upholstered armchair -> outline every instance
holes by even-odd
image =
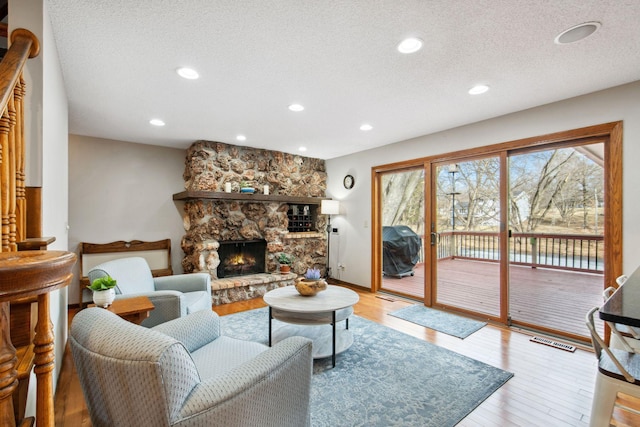
[[[212,311],[200,311],[149,329],[127,322],[107,310],[93,307],[81,311],[74,317],[70,330],[70,347],[93,427],[120,426],[250,426],[297,427],[310,425],[310,389],[312,370],[311,340],[301,337],[289,337],[270,348],[265,345],[220,335],[219,317]]]
[[[108,275],[117,280],[116,299],[144,295],[150,298],[155,307],[150,313],[149,317],[142,322],[142,326],[150,327],[181,317],[199,310],[206,310],[211,311],[212,305],[210,276],[206,273],[198,273],[157,277],[153,277],[149,266],[143,257],[128,257],[110,261],[97,265],[87,273],[90,283],[97,278]]]

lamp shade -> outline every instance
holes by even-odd
[[[321,203],[321,214],[326,215],[334,215],[339,214],[339,201],[335,200],[322,200]]]

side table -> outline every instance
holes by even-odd
[[[149,317],[149,314],[155,307],[148,297],[143,296],[129,298],[115,299],[111,305],[106,309],[110,311],[126,320],[136,324],[140,324],[145,319]],[[95,304],[90,304],[89,307],[95,307]]]

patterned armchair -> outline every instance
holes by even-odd
[[[244,341],[220,335],[219,317],[212,311],[200,311],[149,329],[128,322],[102,308],[88,308],[77,313],[72,322],[69,339],[73,357],[93,426],[250,426],[297,427],[310,425],[310,389],[312,370],[311,341],[302,337],[292,337],[282,341],[271,348],[259,343]]]
[[[206,273],[198,273],[157,277],[153,277],[149,266],[143,257],[127,257],[106,262],[98,265],[89,271],[87,275],[90,283],[97,278],[108,275],[117,280],[116,299],[144,295],[150,298],[155,307],[150,313],[149,317],[142,322],[142,326],[151,327],[181,317],[199,310],[211,310],[212,305],[210,276]]]

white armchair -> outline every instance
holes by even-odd
[[[116,299],[143,295],[149,297],[155,307],[150,313],[149,317],[142,322],[142,326],[151,327],[186,315],[201,310],[211,310],[212,305],[211,292],[211,280],[208,273],[198,273],[157,277],[153,277],[149,266],[143,257],[129,257],[110,261],[97,265],[87,273],[90,283],[97,278],[109,275],[117,281],[116,294]]]

